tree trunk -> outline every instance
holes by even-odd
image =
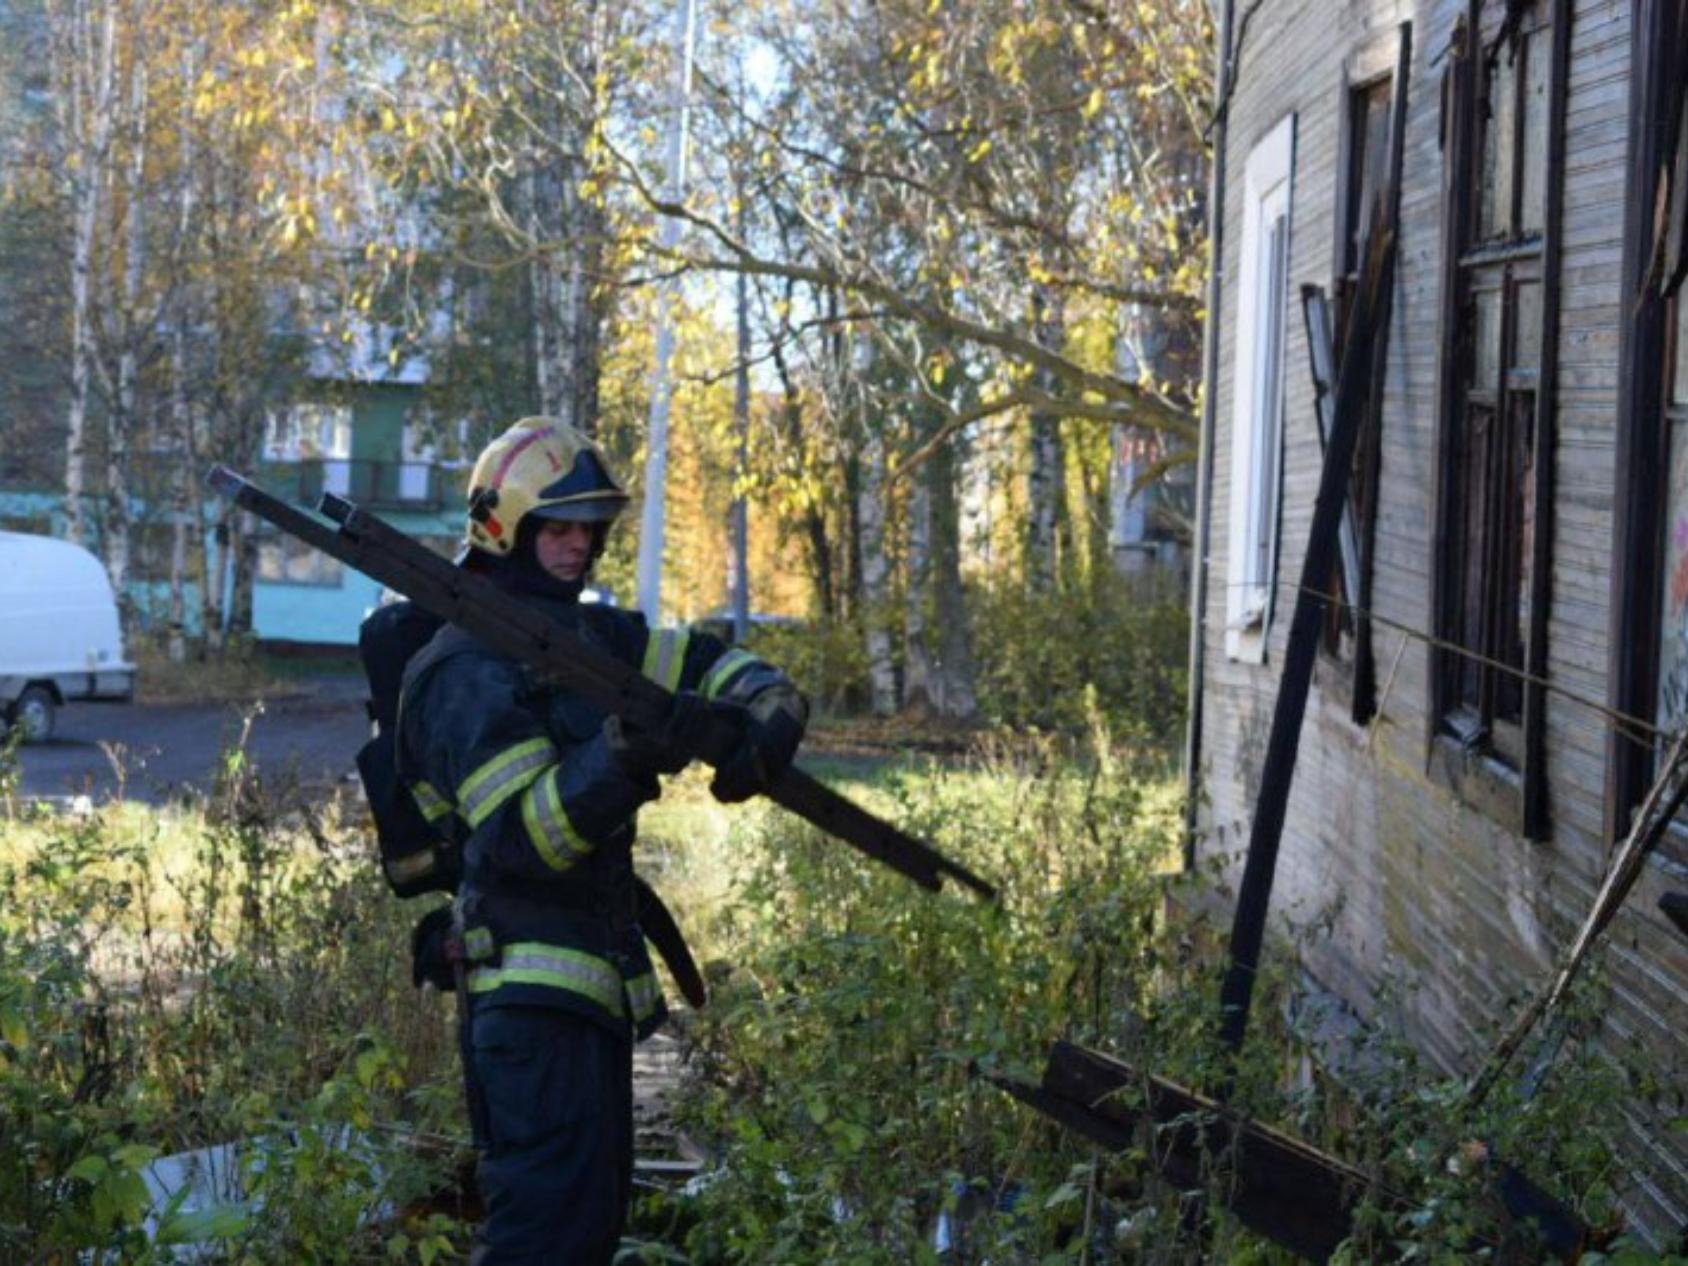
[[[1151,559],[1148,537],[1147,490],[1136,490],[1135,486],[1151,457],[1150,439],[1140,428],[1121,423],[1111,429],[1109,475],[1109,520],[1108,545],[1112,566],[1123,575],[1139,575],[1148,569]]]
[[[841,481],[845,491],[843,556],[841,560],[842,576],[840,581],[838,610],[840,618],[847,621],[857,619],[865,606],[863,530],[861,492],[864,482],[863,460],[859,453],[841,459]]]
[[[563,418],[563,383],[567,374],[559,363],[561,357],[559,279],[555,242],[547,249],[540,249],[531,259],[527,269],[530,292],[530,351],[537,408],[545,416]],[[543,171],[526,171],[519,177],[517,196],[526,212],[524,225],[535,243],[550,242],[557,218],[553,213],[554,176]]]
[[[87,541],[87,429],[94,344],[92,315],[92,275],[111,131],[115,41],[115,0],[81,0],[71,8],[67,80],[72,143],[75,153],[70,185],[73,210],[72,249],[72,343],[71,390],[67,421],[64,505],[68,539],[81,545]],[[88,3],[99,3],[98,33]]]
[[[567,380],[563,390],[571,424],[590,435],[596,435],[599,394],[599,359],[604,305],[596,294],[593,279],[601,273],[606,228],[601,207],[593,199],[579,197],[572,189],[580,177],[577,171],[571,174],[565,205],[569,216],[565,229],[569,246],[564,304]]]
[[[173,458],[171,489],[171,517],[172,525],[167,634],[167,652],[171,662],[180,663],[186,659],[186,576],[194,468],[193,420],[187,392],[186,313],[186,304],[178,312],[171,340],[171,439],[169,449]],[[205,585],[210,584],[207,570]]]
[[[908,507],[908,534],[905,558],[904,641],[902,700],[904,708],[917,713],[929,713],[936,710],[933,661],[927,644],[927,611],[930,598],[929,572],[932,504],[927,471],[922,470],[910,492]]]
[[[875,715],[890,716],[897,708],[897,692],[892,638],[889,626],[889,560],[886,546],[887,510],[885,481],[886,459],[884,438],[876,429],[870,429],[865,445],[857,499],[862,561],[862,618],[868,663],[871,708]]]
[[[811,579],[816,592],[823,620],[829,624],[838,616],[839,608],[833,571],[832,545],[827,528],[824,506],[817,497],[805,497],[802,517],[804,536],[808,549]],[[786,439],[794,455],[800,472],[806,468],[809,460],[803,427],[803,408],[801,396],[784,353],[782,340],[777,335],[770,345],[782,392],[782,422]]]
[[[125,251],[121,306],[117,322],[120,333],[116,408],[111,412],[106,467],[105,516],[102,533],[107,566],[124,630],[131,631],[136,613],[130,583],[132,505],[129,492],[129,445],[137,423],[141,288],[145,245],[145,108],[147,80],[143,51],[137,46],[132,52],[129,104],[128,136],[130,148],[125,206]]]
[[[975,675],[960,567],[960,507],[957,492],[957,473],[960,465],[951,442],[939,450],[927,464],[926,478],[930,481],[930,563],[934,609],[939,613],[937,655],[930,671],[932,698],[940,715],[951,720],[971,720],[977,713]]]
[[[1061,562],[1060,520],[1064,494],[1064,457],[1058,411],[1035,409],[1031,413],[1031,450],[1028,476],[1027,579],[1033,589],[1045,593],[1054,589]],[[1034,299],[1034,327],[1037,340],[1044,347],[1060,351],[1064,335],[1064,319],[1058,302],[1042,291]],[[1051,395],[1060,387],[1049,371],[1040,369],[1037,374],[1038,386]]]
[[[233,533],[232,518],[225,502],[220,502],[214,522],[207,526],[201,537],[202,553],[201,623],[204,646],[208,654],[220,654],[224,643],[223,617],[225,582]]]
[[[172,455],[171,516],[172,523],[167,636],[167,654],[174,664],[186,660],[186,584],[190,535],[190,516],[197,521],[193,496],[197,476],[194,420],[189,395],[189,370],[186,331],[193,309],[185,284],[175,299],[170,343],[171,417],[169,449]],[[196,151],[191,106],[184,98],[180,121],[182,148],[176,243],[180,258],[186,258],[194,220]],[[191,42],[184,54],[183,82],[192,83],[195,77]],[[202,588],[209,588],[212,573],[207,568],[203,573]]]

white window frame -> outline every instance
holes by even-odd
[[[298,402],[288,406],[267,410],[265,421],[264,456],[267,461],[296,462],[304,460],[348,460],[351,455],[352,410],[349,406],[308,402]]]
[[[1284,447],[1284,417],[1293,225],[1291,213],[1296,115],[1286,115],[1252,148],[1246,165],[1230,428],[1232,451],[1227,574],[1226,654],[1234,659],[1263,663],[1273,610]]]

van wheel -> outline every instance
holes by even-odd
[[[56,724],[56,704],[51,691],[42,685],[31,685],[24,690],[13,706],[11,713],[12,723],[22,729],[24,742],[41,743],[51,738]]]

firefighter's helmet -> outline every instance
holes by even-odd
[[[600,450],[587,435],[560,421],[538,416],[521,419],[484,449],[472,473],[468,495],[467,546],[495,557],[507,557],[515,547],[519,528],[528,517],[609,525],[627,503],[628,494],[613,478]]]

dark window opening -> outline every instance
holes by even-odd
[[[1546,837],[1544,693],[1531,680],[1545,674],[1549,581],[1547,520],[1553,473],[1550,466],[1557,300],[1558,183],[1563,163],[1563,114],[1566,0],[1538,0],[1534,5],[1473,0],[1457,44],[1446,135],[1448,215],[1440,512],[1445,545],[1438,564],[1436,627],[1453,646],[1438,654],[1434,685],[1439,731],[1461,746],[1524,775],[1517,798],[1524,834]]]
[[[1661,546],[1665,564],[1662,575],[1659,692],[1656,720],[1663,731],[1670,734],[1688,722],[1688,304],[1680,291],[1674,300],[1670,337],[1673,348],[1667,355],[1666,429],[1666,501]]]
[[[1336,345],[1340,346],[1358,283],[1367,226],[1371,223],[1372,209],[1387,177],[1388,133],[1392,100],[1392,83],[1387,77],[1373,83],[1350,89],[1348,99],[1346,176]]]
[[[1370,558],[1374,536],[1377,474],[1380,464],[1382,384],[1372,394],[1356,448],[1349,495],[1351,512],[1343,527],[1343,549],[1357,554],[1350,567],[1339,552],[1328,589],[1334,600],[1327,606],[1322,650],[1354,671],[1352,709],[1355,721],[1369,720],[1372,711],[1369,656],[1370,642],[1365,613],[1370,603]],[[1388,176],[1389,135],[1393,98],[1393,81],[1388,76],[1347,90],[1345,103],[1342,210],[1331,340],[1333,356],[1343,345],[1357,289],[1366,236]],[[1335,389],[1334,363],[1326,391]]]

